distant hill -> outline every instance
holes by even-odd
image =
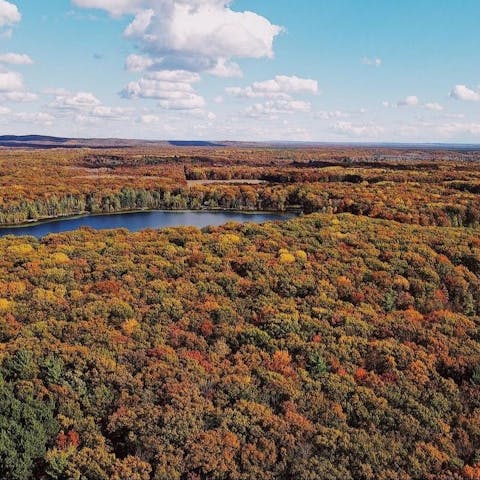
[[[66,138],[49,136],[31,135],[21,136],[9,135],[0,136],[1,142],[44,142],[61,143],[66,142],[70,139]]]
[[[122,139],[98,139],[76,138],[70,138],[34,135],[19,136],[11,135],[0,136],[0,147],[27,148],[114,148],[122,148],[146,145],[152,143],[167,144],[167,142],[152,142]]]
[[[295,142],[283,141],[261,142],[227,141],[216,142],[212,141],[186,140],[149,140],[106,138],[74,138],[34,135],[17,136],[13,135],[0,135],[0,147],[17,148],[49,149],[56,148],[68,148],[72,149],[85,148],[107,149],[112,148],[151,147],[194,147],[213,148],[217,147],[260,148],[283,148],[287,149],[304,148],[343,147],[382,148],[389,148],[399,150],[409,149],[428,150],[475,151],[480,151],[480,145],[466,144],[447,144],[429,143],[418,144],[396,143],[360,143],[310,142]]]
[[[223,144],[207,141],[169,141],[168,143],[173,146],[184,147],[218,147],[225,146],[225,144]]]
[[[155,141],[128,139],[119,139],[111,138],[103,139],[73,138],[33,135],[18,136],[14,135],[4,135],[0,137],[0,147],[21,148],[41,148],[45,149],[52,148],[122,148],[148,146],[164,146],[187,147],[217,147],[224,146],[224,144],[207,141]]]

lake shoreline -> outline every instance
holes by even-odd
[[[0,225],[0,231],[9,229],[34,227],[40,225],[64,221],[92,217],[105,216],[124,215],[140,213],[154,213],[156,212],[163,213],[235,213],[249,215],[255,215],[259,214],[268,215],[279,215],[293,213],[300,215],[304,213],[301,208],[288,208],[284,210],[251,210],[216,208],[205,208],[203,209],[147,209],[121,210],[113,212],[104,212],[92,213],[88,211],[71,214],[58,215],[38,218],[19,223],[6,223]]]
[[[96,230],[105,230],[126,229],[132,232],[136,232],[151,229],[157,229],[183,227],[191,227],[204,228],[210,226],[220,226],[229,223],[262,223],[280,221],[286,221],[301,215],[302,211],[251,211],[211,209],[205,210],[142,210],[118,212],[107,214],[90,214],[56,218],[39,222],[35,222],[7,227],[0,227],[0,237],[11,236],[32,236],[40,238],[50,234],[64,233],[82,228],[90,228]]]

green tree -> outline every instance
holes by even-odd
[[[30,395],[25,398],[17,398],[10,386],[5,384],[0,387],[0,478],[12,480],[25,480],[32,478],[35,462],[41,459],[46,454],[47,445],[57,431],[57,424],[54,418],[54,407],[53,402],[42,402]]]

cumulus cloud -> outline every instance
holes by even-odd
[[[430,103],[425,103],[424,106],[427,110],[438,111],[443,111],[444,109],[444,107],[440,104],[436,102],[428,102]]]
[[[90,92],[80,92],[72,93],[65,91],[59,90],[61,91],[56,92],[55,99],[50,105],[50,107],[57,109],[75,110],[90,109],[101,105],[101,101]]]
[[[278,75],[273,79],[261,82],[256,82],[251,85],[244,88],[238,87],[231,87],[226,89],[227,93],[240,98],[281,98],[286,99],[290,98],[291,94],[306,93],[311,94],[315,94],[319,93],[319,89],[318,82],[315,80],[297,77],[298,76],[288,76]]]
[[[226,59],[220,58],[214,66],[205,72],[214,76],[224,78],[238,77],[242,77],[243,73],[240,67],[236,62],[230,61]]]
[[[408,96],[403,99],[399,101],[398,101],[396,105],[399,107],[416,106],[420,105],[419,104],[419,100],[417,96]]]
[[[339,121],[333,125],[332,129],[334,132],[344,136],[353,137],[370,138],[374,138],[380,135],[385,132],[384,128],[380,126],[372,124],[354,124],[350,122],[344,121]]]
[[[197,93],[192,85],[200,80],[200,76],[196,73],[182,70],[149,72],[137,81],[130,82],[120,94],[125,98],[133,98],[154,99],[159,101],[159,107],[172,110],[191,110],[200,109],[204,107],[206,103],[203,97]]]
[[[383,64],[382,59],[378,58],[379,57],[375,58],[364,57],[361,59],[361,63],[364,65],[375,67],[379,67]]]
[[[19,103],[28,102],[32,102],[38,99],[38,95],[37,94],[25,91],[10,91],[12,92],[0,93],[0,99],[4,101],[9,101]]]
[[[132,22],[125,28],[124,35],[127,37],[140,37],[148,28],[151,23],[156,11],[152,9],[148,9],[141,11],[137,14]]]
[[[126,35],[142,42],[145,50],[159,56],[171,57],[170,61],[179,61],[188,64],[204,65],[213,68],[220,62],[233,57],[252,58],[273,57],[273,40],[280,33],[281,28],[270,23],[267,19],[252,12],[235,12],[229,8],[229,2],[216,0],[157,0],[145,3],[151,4],[151,8],[138,13],[135,19],[126,31]]]
[[[245,112],[248,116],[253,117],[268,116],[272,118],[282,114],[306,113],[311,111],[311,103],[295,98],[296,95],[305,94],[313,95],[319,93],[318,81],[294,76],[277,75],[272,79],[264,81],[256,82],[246,87],[230,87],[225,89],[227,93],[237,98],[249,100],[254,99],[263,99],[266,101],[256,103],[248,107]]]
[[[125,68],[131,72],[140,72],[145,70],[152,66],[155,62],[149,57],[142,55],[132,54],[127,57],[125,64]]]
[[[65,89],[47,89],[42,93],[53,96],[53,100],[47,105],[55,118],[72,118],[76,121],[86,124],[94,124],[99,121],[116,120],[130,120],[133,113],[131,109],[103,105],[101,101],[91,92],[71,92]]]
[[[32,58],[25,54],[13,53],[12,52],[0,54],[0,101],[5,102],[31,102],[37,100],[38,96],[26,90],[23,77],[20,73],[6,70],[5,65],[28,65],[33,64]],[[3,0],[0,0],[0,27],[20,21],[21,17],[16,6]]]
[[[16,72],[0,72],[0,93],[20,91],[24,89],[23,79],[22,75]]]
[[[27,55],[26,54],[10,53],[6,53],[4,54],[0,54],[0,63],[16,65],[30,65],[34,63],[32,59]]]
[[[29,92],[25,89],[23,77],[20,73],[7,71],[3,72],[0,71],[0,101],[21,102],[30,102],[37,99],[37,95]]]
[[[450,97],[454,99],[464,101],[480,101],[480,89],[476,90],[471,89],[464,85],[457,85],[453,87],[450,93]]]
[[[117,107],[113,107],[101,105],[97,105],[92,108],[90,112],[91,116],[104,119],[124,119],[130,114],[130,110],[125,108]]]
[[[417,96],[408,96],[394,103],[391,103],[387,101],[382,102],[382,105],[387,108],[417,107],[422,108],[433,111],[441,111],[445,108],[442,105],[436,102],[430,102],[422,103]]]
[[[17,23],[21,20],[21,15],[16,5],[8,1],[4,0],[0,0],[0,27],[3,27]]]
[[[246,112],[248,116],[257,117],[266,115],[268,116],[282,114],[305,113],[309,112],[311,109],[311,104],[307,102],[295,100],[288,100],[279,99],[275,100],[270,100],[264,103],[257,103],[247,108]]]
[[[272,24],[268,19],[250,11],[239,12],[229,8],[232,0],[75,0],[75,4],[81,7],[101,8],[115,15],[126,13],[135,14],[133,21],[125,28],[125,36],[137,42],[145,54],[162,68],[170,70],[180,69],[204,72],[224,77],[240,75],[240,67],[231,59],[236,58],[273,58],[273,44],[275,37],[281,33],[282,27]]]
[[[161,99],[158,104],[159,107],[169,110],[195,110],[202,109],[206,104],[204,98],[196,94],[190,94],[180,98],[169,98]]]
[[[130,82],[120,93],[122,97],[132,99],[152,99],[157,101],[159,107],[170,110],[188,110],[193,112],[201,110],[206,106],[206,100],[194,89],[193,84],[199,81],[201,73],[224,78],[241,77],[242,72],[236,58],[273,58],[273,41],[283,31],[282,27],[272,24],[267,18],[250,11],[236,11],[231,8],[232,0],[72,0],[78,7],[103,9],[113,15],[134,15],[124,32],[124,36],[135,42],[141,52],[127,56],[124,67],[131,72],[145,72],[138,80]],[[290,98],[284,95],[273,95],[267,98]],[[283,82],[280,76],[276,82]]]

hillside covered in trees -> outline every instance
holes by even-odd
[[[363,151],[213,151],[190,151],[186,160],[175,150],[160,155],[145,151],[125,154],[84,151],[10,152],[0,155],[1,215],[4,223],[52,215],[139,208],[174,208],[302,209],[306,215],[283,223],[230,224],[220,227],[147,230],[142,232],[82,230],[41,238],[9,236],[0,239],[0,477],[13,480],[476,480],[480,479],[480,172],[471,153]]]

